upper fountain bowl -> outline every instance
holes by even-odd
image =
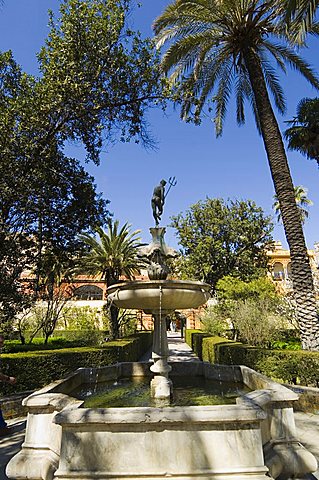
[[[207,302],[210,297],[210,292],[211,286],[203,282],[174,280],[154,280],[152,281],[139,281],[115,284],[107,289],[108,297],[117,307],[127,309],[138,309],[143,310],[147,313],[154,313],[158,311],[171,311],[192,308],[196,308]]]

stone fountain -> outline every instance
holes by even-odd
[[[117,284],[108,288],[108,296],[118,308],[133,309],[142,309],[145,313],[152,314],[154,325],[152,356],[153,364],[149,369],[155,374],[151,382],[151,395],[155,398],[162,401],[169,401],[172,393],[172,381],[167,377],[172,368],[167,361],[169,355],[166,324],[166,317],[175,310],[196,308],[205,303],[210,298],[210,285],[200,282],[173,280],[167,280],[169,272],[168,260],[177,257],[178,253],[173,249],[167,246],[164,239],[165,227],[157,227],[149,229],[153,239],[150,244],[140,249],[139,256],[147,262],[148,266],[147,270],[149,281],[143,281]]]
[[[196,308],[209,298],[209,285],[199,282],[168,280],[167,260],[176,256],[176,252],[165,245],[164,238],[165,229],[158,225],[164,202],[164,182],[154,189],[152,201],[155,228],[151,228],[152,242],[140,251],[140,255],[147,260],[149,281],[118,284],[109,288],[109,295],[117,306],[124,308],[142,309],[154,316],[154,336],[152,362],[124,363],[98,368],[81,368],[66,378],[58,381],[34,393],[23,401],[28,411],[26,434],[21,451],[11,459],[5,472],[10,480],[163,480],[169,478],[176,480],[256,480],[302,478],[308,473],[316,471],[317,463],[313,455],[299,443],[295,426],[293,404],[298,398],[297,394],[245,366],[214,365],[203,362],[178,362],[169,364],[165,316],[175,309]],[[122,378],[151,377],[150,369],[154,376],[151,381],[151,392],[156,402],[168,404],[172,391],[171,377],[183,376],[190,378],[202,377],[208,380],[242,382],[251,392],[236,398],[236,404],[228,405],[103,408],[83,408],[83,401],[77,398],[76,392],[83,384],[91,388],[108,381],[116,382]]]

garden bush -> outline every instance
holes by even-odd
[[[212,335],[220,335],[224,336],[229,329],[229,324],[225,318],[221,315],[216,304],[213,306],[209,306],[201,313],[200,318],[201,325],[204,331]]]
[[[119,362],[136,361],[150,348],[152,340],[152,332],[142,332],[131,337],[125,338],[115,341],[105,343],[99,347],[86,347],[70,348],[58,350],[41,350],[32,352],[4,354],[1,356],[2,370],[5,373],[17,378],[16,385],[0,384],[0,395],[7,395],[23,391],[38,389],[43,386],[65,376],[80,367],[98,367],[113,364]]]
[[[1,353],[12,353],[27,352],[43,350],[53,350],[65,348],[72,348],[97,345],[102,342],[102,339],[106,336],[101,334],[97,337],[88,336],[88,337],[82,339],[80,335],[78,339],[69,340],[63,337],[55,337],[49,338],[48,344],[44,344],[44,338],[34,338],[31,344],[27,343],[22,345],[19,340],[6,340],[3,348]]]
[[[211,363],[234,365],[245,365],[275,380],[285,383],[319,387],[319,352],[312,352],[300,350],[274,350],[246,345],[239,342],[232,341],[222,337],[210,336],[198,330],[187,330],[186,336],[186,340],[193,350],[203,361],[207,361]]]
[[[319,352],[312,352],[300,350],[274,350],[249,346],[233,342],[223,342],[215,346],[215,355],[216,363],[245,365],[280,382],[319,387]],[[204,356],[202,360],[207,360]]]

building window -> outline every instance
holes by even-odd
[[[94,285],[85,285],[80,287],[76,288],[73,294],[73,298],[76,300],[103,300],[103,291],[101,288]]]
[[[284,273],[284,269],[282,263],[278,262],[277,262],[273,264],[273,268],[272,273],[273,279],[278,280],[283,280],[285,277]]]

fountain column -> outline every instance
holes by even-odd
[[[166,329],[166,314],[163,312],[155,313],[153,312],[154,327],[153,338],[152,359],[154,363],[149,369],[155,374],[151,382],[151,396],[162,400],[169,399],[172,393],[172,383],[168,376],[171,369],[167,362],[169,354],[168,343]]]
[[[172,393],[172,383],[168,376],[171,369],[167,361],[169,355],[166,324],[166,316],[172,311],[168,310],[162,310],[161,303],[163,293],[161,285],[159,288],[159,303],[158,310],[153,310],[147,313],[152,313],[154,325],[152,357],[154,364],[149,368],[155,375],[151,382],[151,397],[161,400],[169,400]],[[157,227],[149,229],[152,236],[152,242],[147,246],[142,248],[139,255],[147,261],[148,265],[147,272],[150,280],[166,280],[169,272],[169,269],[166,262],[168,258],[173,258],[179,255],[173,248],[167,246],[164,241],[165,227]]]

